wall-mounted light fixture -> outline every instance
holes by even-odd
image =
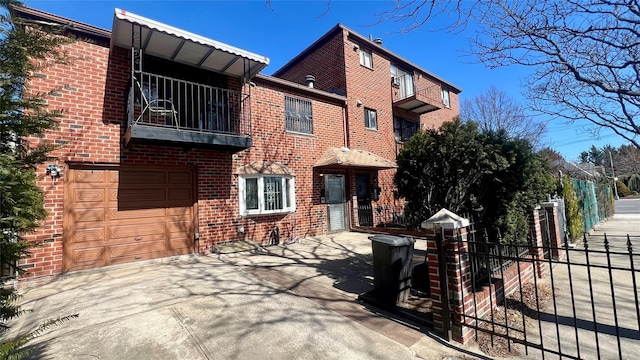
[[[359,107],[363,106],[362,105],[362,101],[358,100],[356,100],[356,105]]]
[[[46,170],[46,174],[52,178],[52,179],[56,179],[62,177],[62,173],[60,169],[55,165],[53,164],[49,164]]]

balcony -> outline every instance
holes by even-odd
[[[403,91],[404,88],[401,83],[400,86],[394,86],[399,91],[394,91],[393,105],[396,107],[419,114],[423,114],[443,108],[443,104],[441,90],[439,86],[435,85],[418,90],[410,89],[412,91]]]
[[[133,72],[128,102],[128,126],[125,137],[125,144],[136,143],[152,143],[172,146],[191,147],[225,148],[238,151],[252,146],[249,95],[241,91],[216,87],[146,72]]]

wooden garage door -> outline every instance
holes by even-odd
[[[190,169],[148,169],[143,168],[84,168],[70,169],[67,175],[65,191],[64,238],[64,271],[70,271],[190,253],[194,252],[195,215],[194,172]]]

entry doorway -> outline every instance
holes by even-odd
[[[356,176],[356,191],[358,210],[358,220],[359,226],[365,226],[369,227],[373,226],[373,212],[372,207],[371,194],[369,185],[370,177],[368,174],[360,174]]]
[[[329,232],[338,232],[347,230],[345,184],[345,175],[341,174],[325,174],[325,189],[327,202],[328,214]]]

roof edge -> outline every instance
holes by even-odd
[[[342,23],[339,23],[323,35],[317,40],[288,62],[271,75],[277,77],[299,62],[312,51],[321,46],[332,36],[339,30],[347,32],[347,36],[353,36],[359,41],[366,43],[370,48],[382,53],[393,59],[406,64],[430,77],[439,81],[446,85],[455,92],[458,93],[462,92],[462,89],[448,81],[443,79],[395,53],[379,45],[360,34],[343,25]]]
[[[21,5],[11,5],[9,9],[12,18],[17,17],[25,19],[32,19],[38,21],[45,21],[68,26],[70,31],[75,32],[93,37],[97,37],[103,40],[110,41],[111,31],[81,22],[36,9]]]
[[[316,48],[322,45],[331,37],[338,33],[338,30],[342,32],[344,28],[340,22],[306,48],[296,56],[284,65],[273,73],[272,76],[276,77],[280,76],[283,72],[287,70],[298,62],[310,52]]]
[[[430,72],[410,61],[387,49],[381,46],[370,40],[358,33],[342,25],[341,25],[344,30],[348,32],[348,36],[352,36],[356,38],[360,41],[367,43],[370,47],[370,48],[383,53],[388,56],[406,64],[418,70],[426,75],[435,79],[445,84],[452,89],[457,93],[462,92],[462,89]]]
[[[343,103],[347,101],[347,97],[335,94],[306,86],[293,82],[272,76],[267,75],[263,74],[258,74],[253,78],[256,80],[262,81],[289,88],[319,96],[334,101]]]

